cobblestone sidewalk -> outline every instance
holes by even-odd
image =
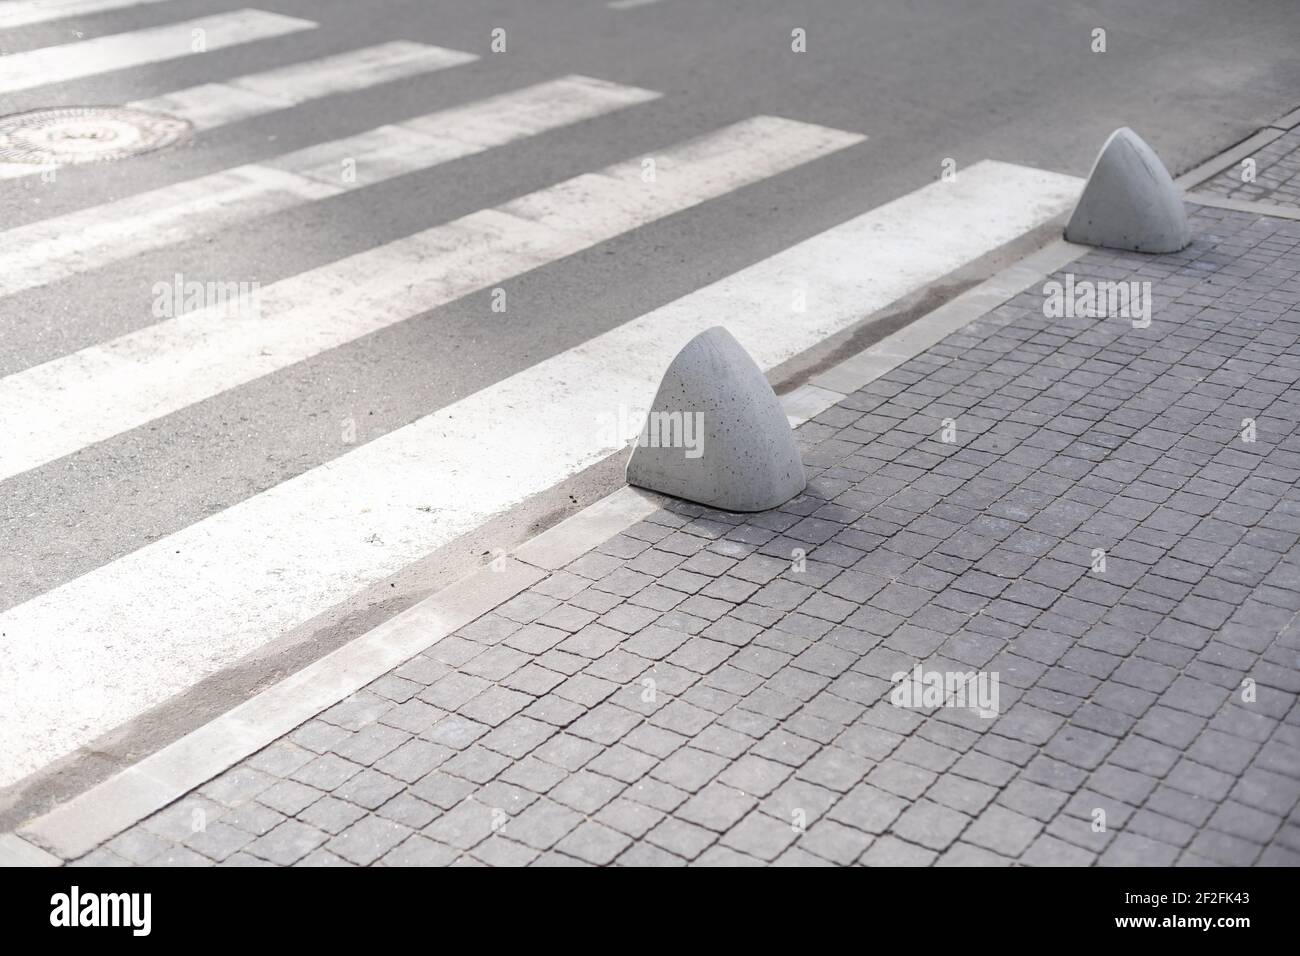
[[[1025,293],[798,428],[811,480],[806,494],[773,512],[740,517],[682,504],[656,513],[78,862],[85,864],[1031,864],[1300,864],[1300,671],[1300,553],[1300,281],[1300,223],[1199,207],[1191,249],[1160,258],[1093,251],[1073,266],[1076,279],[1153,282],[1156,309],[1149,329],[1120,318],[1044,318],[1042,290]],[[890,702],[891,676],[920,662],[933,671],[984,671],[1000,677],[1000,715],[988,719],[958,708],[905,709]]]

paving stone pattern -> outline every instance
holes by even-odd
[[[1243,182],[1244,167],[1238,163],[1197,188],[1197,190],[1235,199],[1263,202],[1300,210],[1300,126],[1259,149],[1253,156],[1255,160],[1255,182]]]
[[[806,494],[777,510],[743,517],[681,504],[656,513],[89,855],[79,863],[346,865],[462,864],[1125,865],[1300,863],[1300,674],[1296,666],[1300,635],[1300,311],[1300,223],[1202,208],[1193,219],[1198,241],[1182,254],[1155,257],[1094,251],[1072,266],[1077,278],[1152,281],[1157,309],[1147,330],[1120,318],[1045,319],[1041,290],[1030,290],[798,428],[811,480]],[[909,710],[890,703],[891,676],[923,661],[927,669],[997,673],[1001,713],[992,719],[955,707]],[[955,421],[956,442],[941,441],[944,419]],[[1243,419],[1255,420],[1256,441],[1242,440]],[[1094,549],[1105,550],[1105,572],[1093,571]]]

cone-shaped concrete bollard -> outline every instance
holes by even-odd
[[[763,373],[733,336],[719,326],[695,336],[673,359],[659,387],[645,425],[626,467],[628,483],[726,511],[751,512],[776,507],[801,492],[807,484],[803,464],[784,410]]]
[[[1081,197],[1065,231],[1065,238],[1072,242],[1108,248],[1149,253],[1168,253],[1184,249],[1192,239],[1180,193],[1164,166],[1151,148],[1128,127],[1117,130],[1111,135],[1097,157]]]

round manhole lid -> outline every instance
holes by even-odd
[[[0,117],[0,161],[46,165],[66,165],[91,162],[107,162],[169,146],[188,134],[192,126],[188,121],[158,113],[123,107],[73,107],[37,110]]]

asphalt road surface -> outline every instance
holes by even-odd
[[[269,0],[252,7],[204,0],[0,2],[0,115],[52,107],[129,104],[191,122],[180,144],[118,162],[61,168],[52,177],[0,160],[0,778],[3,788],[59,761],[150,746],[401,608],[542,521],[597,498],[617,481],[607,426],[633,414],[696,319],[741,324],[741,340],[770,368],[901,295],[914,292],[1061,211],[1107,134],[1122,124],[1139,131],[1177,174],[1300,103],[1300,11],[1292,2],[951,2],[603,0],[468,2]],[[768,259],[899,197],[879,221],[915,232],[907,248],[860,245],[828,272],[797,253],[782,273]],[[797,286],[810,305],[778,323],[754,319]],[[958,175],[950,193],[933,192],[946,165]],[[866,285],[845,293],[837,283],[859,269]],[[223,312],[220,289],[247,293]]]

